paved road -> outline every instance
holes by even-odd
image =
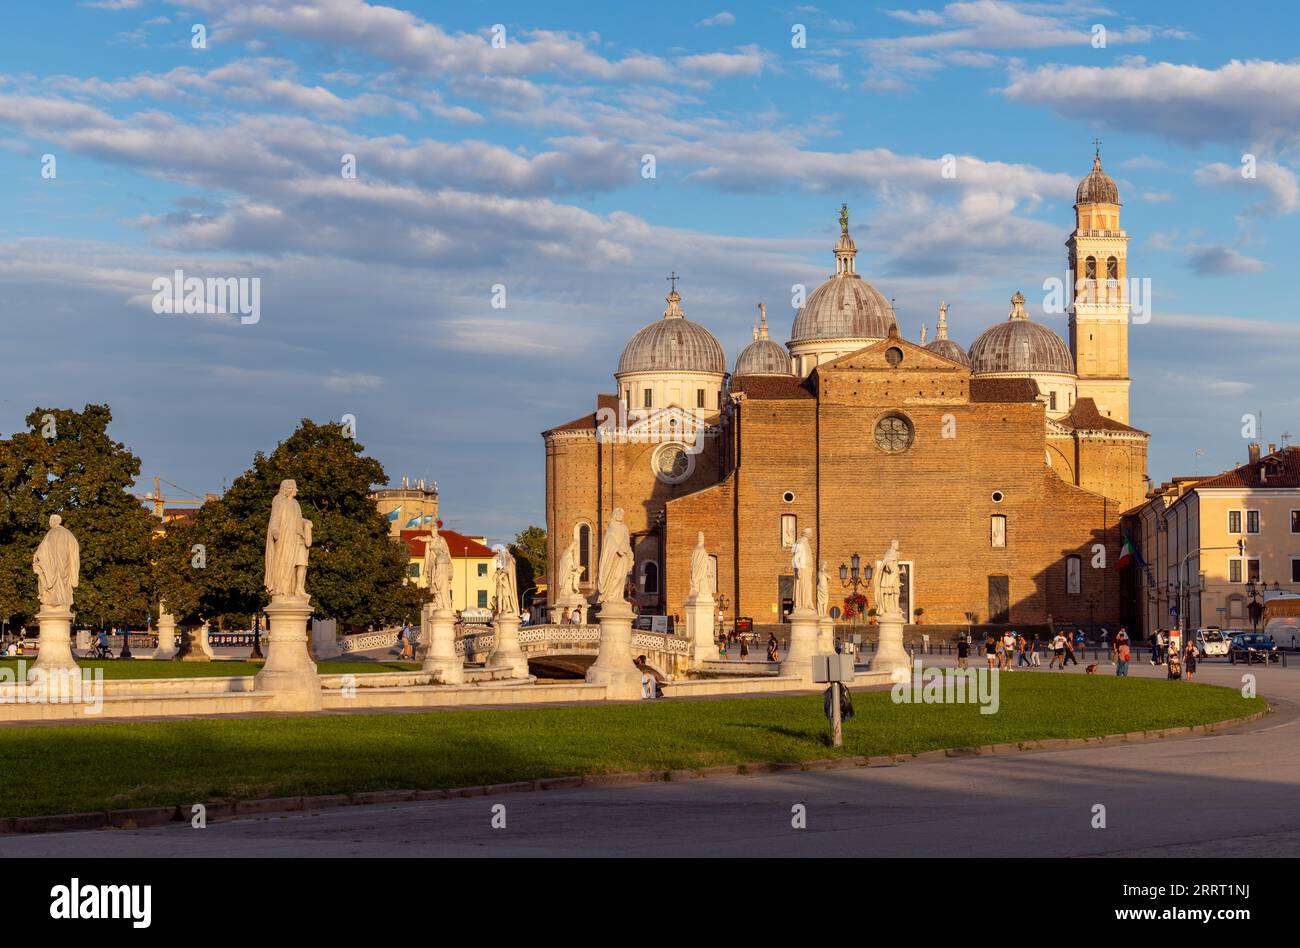
[[[243,856],[276,855],[488,856],[533,855],[701,856],[838,855],[853,856],[1300,855],[1300,666],[1255,669],[1261,693],[1277,701],[1278,713],[1229,733],[1141,744],[1087,747],[1004,756],[915,761],[895,767],[701,780],[357,807],[209,824],[203,831],[180,826],[0,838],[0,856]],[[1240,685],[1242,666],[1202,665],[1202,680]],[[792,806],[806,806],[807,829],[792,829]],[[506,806],[506,828],[491,828],[492,806]],[[1106,829],[1091,828],[1093,806],[1106,806]],[[1140,662],[1133,674],[1152,675],[1156,670]],[[1061,674],[1044,670],[1016,674]]]

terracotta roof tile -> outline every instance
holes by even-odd
[[[1107,430],[1140,433],[1145,433],[1138,429],[1101,414],[1092,398],[1080,397],[1076,402],[1069,414],[1058,420],[1060,424],[1080,430]]]
[[[1196,484],[1195,488],[1239,487],[1252,488],[1300,488],[1300,447],[1289,446],[1264,457],[1257,462],[1252,462]],[[1271,471],[1265,476],[1266,465]]]
[[[806,381],[790,377],[764,376],[745,376],[734,379],[732,388],[734,392],[743,392],[748,398],[759,399],[809,399],[815,397]]]
[[[495,555],[493,550],[474,538],[450,530],[440,529],[439,533],[447,542],[452,557],[487,558]],[[423,557],[426,543],[430,533],[419,530],[401,530],[401,539],[407,546],[412,557]]]
[[[1036,382],[1029,378],[972,378],[970,388],[970,401],[979,403],[996,402],[1020,402],[1033,401],[1038,398],[1039,392]]]

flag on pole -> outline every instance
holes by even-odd
[[[389,522],[396,522],[400,516],[402,508],[399,506],[386,515]]]
[[[1136,550],[1130,536],[1124,532],[1120,555],[1116,565],[1117,570],[1136,560],[1140,563],[1141,559]]]

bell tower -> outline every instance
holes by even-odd
[[[1129,424],[1129,397],[1128,342],[1129,304],[1127,274],[1127,235],[1120,225],[1120,200],[1116,184],[1102,169],[1098,141],[1093,142],[1097,146],[1091,171],[1079,184],[1076,195],[1076,227],[1067,240],[1068,264],[1074,288],[1068,311],[1070,348],[1078,377],[1077,397],[1093,399],[1101,415]]]

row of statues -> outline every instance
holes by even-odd
[[[266,535],[264,585],[273,599],[306,601],[305,583],[309,552],[312,542],[312,522],[302,516],[295,480],[284,479],[273,502]],[[78,541],[55,514],[49,518],[50,528],[32,556],[41,607],[52,610],[70,610],[79,577],[80,553]],[[597,576],[598,600],[603,604],[624,602],[627,577],[633,569],[634,558],[623,508],[615,509],[602,543]],[[805,528],[792,549],[791,563],[794,574],[794,608],[825,617],[829,607],[829,577],[824,560],[815,568],[811,528]],[[435,610],[452,610],[452,560],[448,544],[433,524],[426,544],[422,571]],[[494,560],[495,613],[499,615],[519,615],[516,560],[504,546],[497,545]],[[893,540],[882,558],[875,585],[878,608],[883,616],[898,612],[901,583],[898,540]],[[718,591],[715,570],[701,531],[690,559],[690,597],[698,599],[713,599]],[[563,552],[559,565],[560,597],[576,595],[582,570],[577,561],[576,540]]]

